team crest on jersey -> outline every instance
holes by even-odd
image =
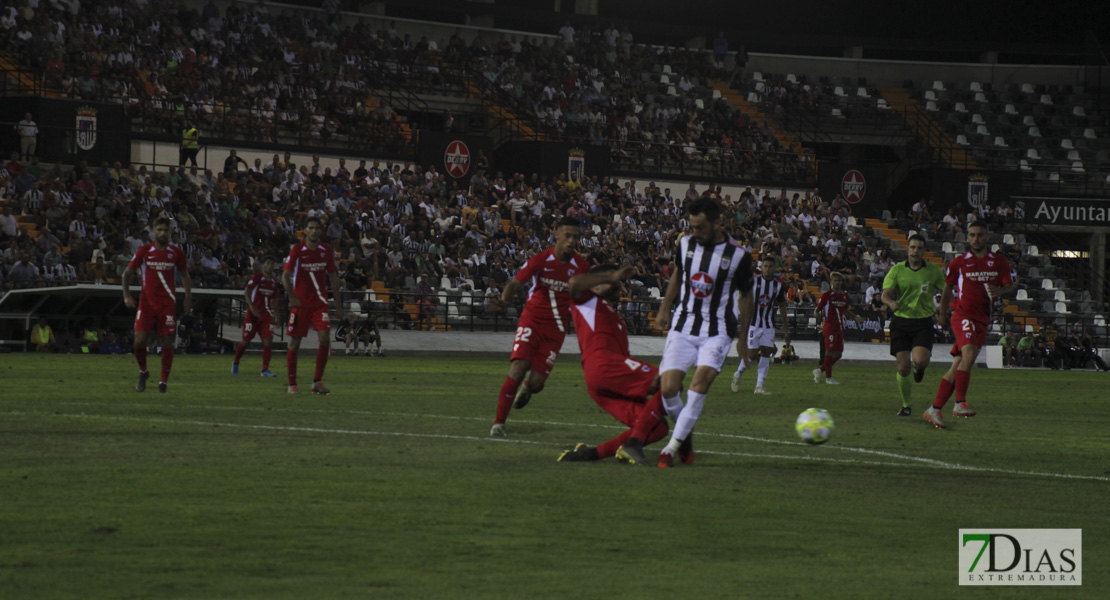
[[[713,293],[714,285],[714,281],[712,277],[706,273],[700,271],[691,275],[691,289],[695,298],[705,298],[709,296]]]
[[[692,258],[694,253],[693,250],[688,250],[686,254],[687,259],[688,258]]]
[[[568,269],[567,272],[568,278],[574,276],[575,272],[575,269]]]
[[[720,266],[721,264],[721,269],[728,269],[732,261],[728,258],[723,258],[721,261]]]
[[[990,260],[986,262],[988,267],[992,267],[994,262],[995,261]]]

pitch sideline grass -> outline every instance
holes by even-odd
[[[257,377],[257,356],[245,358],[241,376],[231,377],[227,357],[179,357],[168,394],[135,394],[131,357],[5,356],[0,361],[0,557],[0,589],[5,597],[343,598],[602,597],[782,598],[828,596],[934,598],[943,593],[987,593],[956,586],[957,530],[961,527],[1078,527],[1084,529],[1084,587],[1068,592],[1084,598],[1105,587],[1107,458],[1105,375],[1077,372],[975,371],[970,392],[980,416],[942,432],[927,426],[919,414],[931,398],[941,369],[935,367],[915,390],[915,417],[898,420],[892,368],[840,367],[841,386],[813,385],[808,366],[771,367],[769,399],[729,392],[725,379],[716,383],[697,431],[698,464],[668,471],[601,464],[559,464],[558,451],[581,440],[595,445],[620,431],[586,396],[577,364],[560,361],[545,391],[510,417],[508,441],[488,439],[494,399],[507,367],[505,361],[334,357],[328,371],[329,398],[285,395],[283,381]],[[795,443],[793,416],[811,405],[830,409],[838,423],[833,442],[817,448]],[[1028,597],[1039,591],[994,586],[991,597]]]

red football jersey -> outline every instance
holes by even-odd
[[[823,329],[826,331],[842,331],[844,314],[850,309],[850,298],[847,292],[841,291],[837,292],[830,289],[823,294],[817,304],[817,308],[823,311],[824,317]]]
[[[272,317],[272,299],[277,291],[277,283],[273,278],[267,277],[261,273],[255,273],[248,282],[246,286],[247,293],[251,299],[251,303],[261,312],[263,316],[268,316]]]
[[[128,268],[141,272],[142,282],[140,301],[149,304],[176,304],[175,287],[176,269],[187,273],[186,253],[180,248],[172,244],[167,244],[163,249],[158,249],[156,244],[149,244],[140,247],[130,262]]]
[[[291,272],[294,293],[303,308],[326,308],[328,304],[328,274],[337,271],[333,250],[328,244],[319,243],[315,249],[311,249],[304,243],[298,243],[292,247],[290,254],[282,269]]]
[[[589,263],[576,252],[567,263],[555,258],[554,249],[549,249],[532,257],[514,278],[524,284],[531,279],[532,286],[521,319],[528,319],[535,323],[552,325],[562,332],[566,332],[566,324],[570,318],[570,307],[572,302],[569,292],[569,279],[575,275],[589,272]]]
[[[978,257],[969,252],[954,258],[947,267],[945,281],[954,288],[954,300],[951,305],[953,310],[973,320],[983,323],[989,322],[993,302],[987,288],[988,284],[1002,287],[1012,282],[1010,265],[1005,256],[988,251],[984,257]]]
[[[583,361],[602,354],[629,357],[628,335],[623,320],[609,302],[592,293],[587,293],[575,300],[572,309],[576,333]]]

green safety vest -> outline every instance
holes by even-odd
[[[194,149],[198,148],[199,132],[195,127],[193,128],[184,129],[182,135],[182,147],[186,149]]]

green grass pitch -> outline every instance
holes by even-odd
[[[227,356],[178,356],[168,394],[156,393],[157,357],[149,359],[154,376],[146,394],[133,392],[136,371],[132,357],[6,355],[0,358],[0,593],[4,599],[95,598],[942,598],[1104,597],[1110,574],[1108,496],[1110,492],[1110,376],[1095,372],[974,371],[969,398],[980,415],[937,431],[921,418],[944,367],[935,364],[914,392],[914,417],[900,419],[893,367],[837,367],[838,386],[815,385],[808,364],[771,367],[766,398],[752,395],[753,371],[740,394],[729,392],[726,372],[713,388],[696,431],[697,464],[668,470],[620,465],[611,459],[594,464],[557,463],[559,452],[581,441],[597,445],[620,430],[585,394],[580,365],[561,358],[544,392],[509,417],[509,439],[489,439],[496,395],[508,369],[507,361],[470,358],[333,357],[327,369],[331,397],[285,394],[283,355],[275,355],[276,379],[258,378],[259,356],[247,355],[240,376],[232,377]],[[958,587],[958,528],[1082,528],[1084,584],[1081,588]],[[818,448],[799,444],[792,427],[797,413],[812,406],[829,409],[837,423],[832,441]],[[302,383],[310,381],[312,358],[301,357]]]

